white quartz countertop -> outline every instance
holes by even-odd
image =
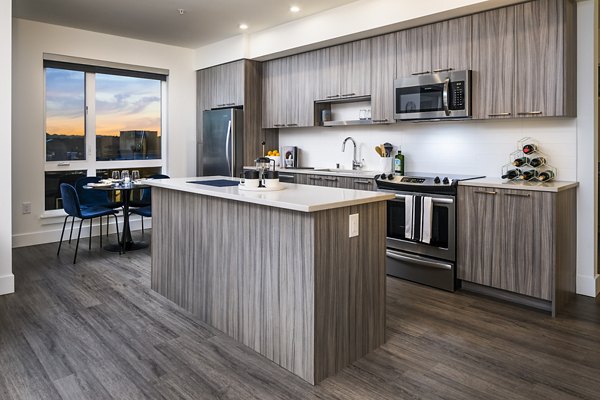
[[[516,190],[542,191],[547,192],[557,192],[576,187],[578,186],[578,182],[566,181],[552,181],[545,183],[531,182],[507,181],[500,178],[478,178],[480,179],[467,180],[458,182],[460,186],[470,186],[507,189]]]
[[[310,168],[303,169],[301,168],[285,168],[277,167],[276,170],[284,174],[286,173],[291,174],[305,174],[318,175],[348,177],[368,179],[374,179],[375,176],[382,173],[377,171],[371,170],[354,170],[331,168],[314,169]],[[252,166],[245,166],[244,169],[256,169],[256,167]]]
[[[144,181],[150,186],[186,192],[244,202],[304,212],[313,212],[387,200],[394,198],[393,194],[378,192],[295,184],[280,183],[286,188],[280,191],[260,192],[241,191],[237,186],[217,187],[188,182],[193,181],[206,181],[223,179],[225,180],[240,181],[236,178],[217,176],[210,177],[196,177],[153,180]]]

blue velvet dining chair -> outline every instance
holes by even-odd
[[[131,213],[141,216],[142,234],[144,234],[144,217],[151,217],[151,188],[146,188],[142,190],[142,194],[140,200],[137,201],[133,200],[130,202],[130,206],[135,208],[130,210]],[[162,174],[156,174],[148,177],[147,179],[170,179],[170,176]]]
[[[117,229],[117,240],[119,240],[119,236],[117,218],[117,212],[111,208],[100,206],[96,206],[82,207],[75,187],[69,184],[61,183],[60,189],[64,210],[67,214],[64,221],[57,253],[57,257],[59,255],[64,235],[66,224],[69,217],[80,219],[79,229],[77,239],[73,263],[76,263],[78,248],[81,232],[83,220],[90,219],[90,250],[91,248],[91,220],[94,218],[113,215],[114,216]],[[99,238],[103,238],[101,234]]]
[[[108,192],[99,190],[86,189],[83,187],[91,183],[97,183],[102,179],[98,177],[87,176],[78,179],[75,182],[74,186],[77,192],[79,198],[80,204],[82,208],[95,207],[99,206],[113,209],[117,209],[122,206],[122,202],[114,202],[110,200]],[[71,227],[69,238],[69,244],[71,241],[74,222],[75,218],[72,218]],[[102,245],[102,217],[100,217],[100,233],[101,247]],[[107,238],[109,233],[109,216],[107,216],[106,232]],[[92,223],[92,220],[90,220],[90,227]]]

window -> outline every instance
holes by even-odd
[[[44,61],[46,114],[45,119],[45,210],[62,209],[59,186],[63,182],[72,183],[81,176],[106,176],[113,170],[139,170],[142,177],[162,172],[165,164],[163,134],[163,114],[165,107],[166,75],[52,61]]]

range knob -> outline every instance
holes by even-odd
[[[385,180],[387,176],[385,175],[387,174],[381,174],[380,178],[381,180]]]
[[[444,177],[442,183],[446,185],[450,183],[449,179],[447,178],[449,177]]]
[[[434,179],[434,183],[437,184],[439,184],[441,181],[439,177],[440,176],[436,176]]]
[[[387,180],[392,180],[394,179],[394,175],[392,174],[388,174],[387,178],[389,179]]]

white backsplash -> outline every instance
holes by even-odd
[[[558,118],[536,119],[527,119],[496,121],[450,121],[423,123],[404,123],[389,125],[281,129],[279,136],[280,146],[298,146],[300,150],[300,166],[321,168],[328,167],[335,167],[338,162],[342,168],[351,168],[353,147],[351,142],[347,143],[346,152],[342,153],[342,141],[349,136],[353,137],[359,147],[359,158],[365,162],[365,170],[379,170],[380,160],[374,149],[376,145],[388,142],[395,146],[393,156],[399,144],[405,157],[406,171],[429,172],[435,173],[474,174],[499,177],[502,165],[509,161],[509,154],[516,149],[516,142],[523,137],[532,137],[538,140],[542,151],[546,154],[550,164],[558,168],[558,180],[576,180],[576,120]]]

